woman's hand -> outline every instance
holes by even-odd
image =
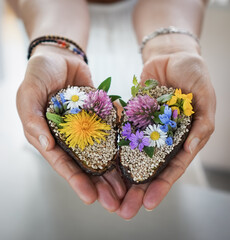
[[[142,205],[148,210],[153,210],[164,198],[174,183],[184,172],[197,153],[201,150],[208,140],[214,130],[216,99],[214,90],[210,80],[208,72],[205,63],[198,53],[197,46],[193,48],[194,44],[185,45],[185,42],[190,41],[187,36],[173,36],[174,40],[177,38],[178,44],[172,45],[173,40],[169,46],[164,41],[164,37],[152,40],[154,47],[149,44],[143,55],[144,65],[141,77],[142,84],[148,79],[157,79],[161,85],[171,86],[175,88],[181,88],[183,93],[193,93],[193,104],[195,113],[193,117],[193,121],[191,130],[182,150],[177,155],[168,165],[164,171],[151,183],[142,185],[132,186],[126,195],[122,203],[120,209],[116,212],[122,217],[128,219],[134,216]]]
[[[90,204],[98,199],[104,208],[110,211],[114,211],[119,207],[121,198],[123,198],[125,191],[125,187],[119,175],[115,170],[106,174],[102,177],[91,177],[83,172],[73,160],[56,144],[54,139],[51,134],[45,118],[45,114],[47,103],[50,97],[59,90],[69,85],[86,86],[93,86],[89,69],[80,57],[75,55],[67,50],[54,47],[42,46],[38,46],[33,57],[29,60],[24,80],[19,89],[17,95],[17,107],[23,126],[25,135],[28,141],[38,150],[54,169],[58,173],[65,178],[84,203]]]

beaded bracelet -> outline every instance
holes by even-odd
[[[60,47],[68,49],[75,54],[82,56],[82,57],[86,63],[87,64],[88,64],[88,60],[86,55],[85,53],[80,46],[73,41],[67,38],[62,37],[58,36],[49,35],[45,36],[44,36],[37,38],[31,42],[29,46],[28,51],[27,59],[29,60],[31,56],[33,49],[40,44],[44,43],[48,43],[55,44]]]
[[[144,47],[148,41],[160,35],[171,34],[182,34],[187,35],[193,38],[199,45],[200,47],[200,42],[197,36],[196,36],[190,32],[184,29],[179,29],[173,26],[169,26],[171,27],[157,29],[157,30],[150,34],[144,37],[140,46],[139,52],[142,53]]]

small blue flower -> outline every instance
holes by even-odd
[[[59,95],[61,99],[61,101],[65,112],[67,109],[67,104],[68,104],[64,96],[64,93],[60,93]]]
[[[72,114],[76,114],[80,112],[81,110],[78,108],[74,108],[70,110],[71,115]]]
[[[53,103],[54,104],[58,105],[59,104],[60,104],[56,97],[52,97],[51,100]]]
[[[58,101],[56,97],[52,97],[51,100],[52,101],[54,105],[54,109],[56,113],[61,113],[63,110],[63,108],[59,101]]]
[[[168,132],[168,125],[166,123],[165,125],[161,125],[160,128],[163,132]]]
[[[170,118],[169,119],[168,115],[164,114],[160,114],[159,117],[160,121],[164,124],[169,124]]]
[[[64,96],[64,93],[60,93],[59,95],[61,99],[61,101],[63,104],[67,101],[66,100]]]
[[[170,106],[166,105],[165,104],[164,113],[164,114],[168,116],[169,120],[171,118],[172,114],[172,109],[168,107]]]
[[[175,121],[170,120],[169,123],[169,124],[172,128],[176,128],[177,125]]]
[[[173,140],[172,137],[168,137],[165,142],[167,145],[171,146],[173,144]]]

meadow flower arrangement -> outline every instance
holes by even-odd
[[[114,95],[108,95],[111,82],[111,78],[107,79],[100,84],[98,88],[70,86],[57,92],[51,99],[48,104],[46,115],[47,121],[51,131],[57,142],[78,164],[82,169],[88,173],[95,175],[101,175],[116,166],[119,158],[119,165],[122,173],[132,183],[137,184],[149,181],[159,174],[181,147],[187,136],[192,122],[192,114],[194,114],[192,103],[193,96],[192,93],[184,94],[181,89],[168,88],[165,86],[158,86],[157,80],[147,80],[142,87],[134,76],[133,81],[133,85],[131,89],[132,97],[127,103],[122,100],[120,96]],[[112,103],[118,99],[123,107],[123,115],[119,124],[116,109]]]
[[[132,183],[143,183],[155,174],[169,156],[170,154],[174,155],[176,149],[180,147],[188,133],[192,118],[190,116],[194,113],[192,105],[192,93],[187,94],[183,93],[181,89],[168,88],[164,86],[158,86],[158,82],[155,80],[147,80],[142,87],[138,82],[134,75],[133,81],[133,85],[131,89],[132,97],[124,106],[123,119],[123,123],[121,124],[120,139],[118,144],[120,147],[121,165],[121,169],[126,176],[127,174]]]
[[[61,90],[52,97],[47,110],[46,117],[52,132],[61,147],[71,153],[71,156],[81,160],[80,165],[88,169],[90,168],[96,171],[99,170],[103,170],[108,164],[109,160],[108,158],[112,159],[116,153],[116,110],[115,110],[112,102],[121,97],[107,94],[111,83],[111,78],[108,78],[96,89],[88,87],[83,87],[71,86]],[[101,160],[99,159],[104,157],[105,159]]]

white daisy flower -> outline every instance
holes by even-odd
[[[86,98],[87,97],[85,93],[80,91],[81,90],[77,87],[69,87],[64,94],[64,97],[67,103],[67,109],[72,109],[82,107]]]
[[[150,145],[148,146],[151,147],[155,147],[157,146],[158,148],[162,147],[165,143],[165,141],[167,137],[167,133],[162,131],[160,128],[160,126],[158,126],[154,124],[155,125],[150,125],[146,128],[144,132],[145,136],[149,138]]]

